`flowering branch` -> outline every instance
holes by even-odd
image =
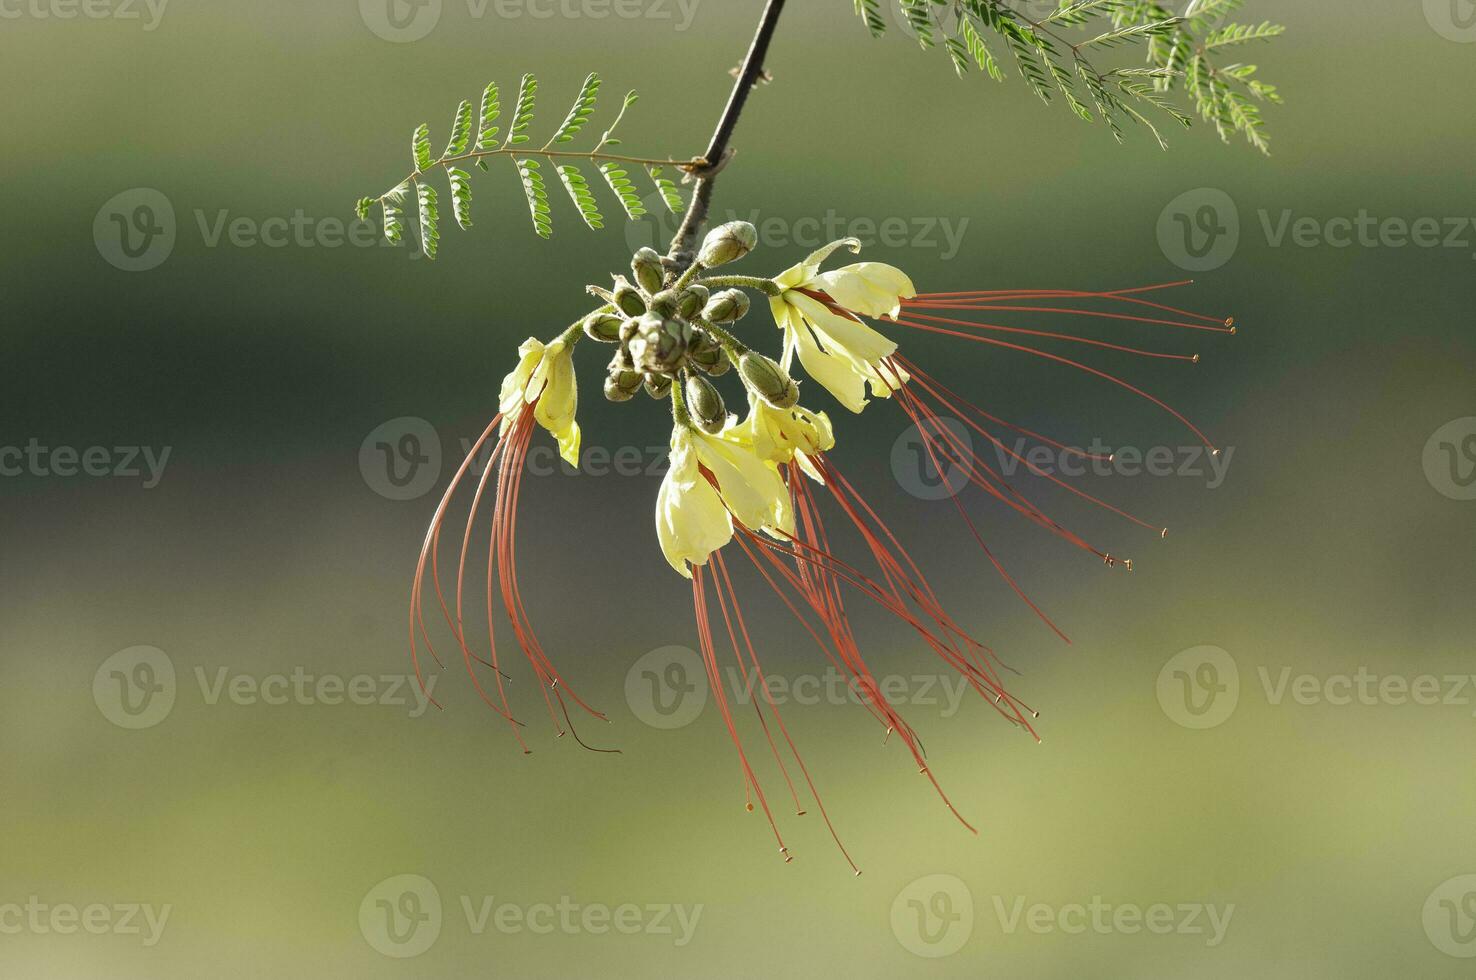
[[[727,102],[699,168],[688,168],[698,178],[694,193],[681,225],[671,242],[667,258],[676,269],[685,270],[691,263],[697,238],[706,224],[715,178],[726,163],[729,141],[748,98],[749,93],[762,77],[764,61],[785,0],[768,0],[750,47],[739,71]]]

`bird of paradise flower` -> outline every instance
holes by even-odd
[[[951,417],[1026,471],[1144,528],[1166,532],[1046,471],[999,436],[1005,429],[1084,460],[1110,460],[1003,420],[969,401],[902,354],[868,319],[1028,354],[1106,380],[1166,411],[1218,453],[1198,427],[1157,397],[1113,374],[1026,343],[1028,339],[1059,341],[1160,359],[1195,362],[1199,355],[1145,350],[1081,335],[994,324],[995,313],[1050,314],[1233,335],[1234,323],[1159,303],[1157,293],[1180,283],[1103,292],[1056,289],[1006,289],[918,294],[907,274],[890,265],[866,261],[821,271],[835,251],[861,249],[854,238],[833,242],[773,278],[719,275],[711,271],[748,253],[757,239],[751,224],[731,221],[709,233],[693,266],[678,274],[645,248],[632,259],[634,282],[618,276],[613,290],[590,288],[607,303],[548,343],[529,338],[500,388],[499,409],[451,479],[426,532],[410,591],[410,648],[417,678],[422,678],[421,647],[441,665],[426,623],[426,575],[479,697],[506,722],[525,753],[528,743],[509,703],[494,624],[498,604],[535,676],[555,730],[579,740],[569,708],[606,720],[567,683],[539,640],[524,606],[517,570],[517,514],[528,447],[538,427],[551,433],[567,463],[578,465],[580,441],[573,350],[582,337],[619,345],[604,386],[607,398],[624,402],[640,389],[673,402],[669,465],[656,499],[658,545],[675,571],[690,580],[700,654],[720,715],[737,751],[750,809],[762,808],[784,860],[793,859],[741,736],[720,675],[720,649],[729,649],[744,682],[763,694],[751,702],[797,814],[806,812],[784,749],[847,863],[858,874],[772,695],[728,566],[732,544],[850,685],[887,737],[896,735],[951,814],[973,832],[930,768],[917,734],[883,692],[852,627],[846,598],[858,596],[895,616],[1006,720],[1035,738],[1036,712],[1007,689],[999,656],[950,614],[911,553],[830,456],[837,439],[827,414],[799,406],[794,363],[848,410],[859,414],[873,397],[892,400],[917,431],[934,471],[950,470],[1026,519],[1109,564],[1131,567],[1050,517],[945,421]],[[474,525],[490,488],[493,501],[485,571],[486,655],[468,637],[465,586]],[[451,501],[484,454],[458,551],[454,594],[449,602],[441,578],[441,538]],[[778,363],[752,350],[731,332],[750,307],[745,288],[766,295],[784,347]],[[824,496],[864,544],[874,567],[865,569],[836,556],[821,504]],[[1007,571],[955,494],[952,504],[991,566],[1049,628],[1066,637]],[[745,416],[729,414],[710,380],[735,366],[748,396]],[[478,665],[491,669],[492,691],[479,676]]]

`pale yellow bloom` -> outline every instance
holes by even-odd
[[[825,412],[812,412],[799,406],[789,409],[778,409],[751,394],[749,398],[750,410],[741,427],[759,457],[779,466],[796,459],[803,470],[818,482],[825,482],[810,457],[833,448],[835,441],[832,426]]]
[[[560,338],[546,345],[534,338],[530,338],[519,347],[520,362],[502,381],[499,402],[500,410],[504,416],[502,427],[504,433],[524,404],[533,404],[535,420],[558,440],[561,457],[574,467],[579,465],[580,430],[576,421],[577,393],[571,347]]]
[[[774,279],[784,292],[770,299],[771,310],[786,339],[783,366],[789,370],[796,355],[806,372],[853,412],[860,412],[867,402],[866,386],[869,382],[873,396],[888,397],[893,389],[908,380],[905,372],[879,363],[897,350],[896,344],[858,319],[840,314],[800,290],[828,293],[837,306],[861,315],[896,318],[902,299],[917,295],[911,280],[900,270],[886,264],[870,262],[858,263],[823,273],[819,267],[830,254],[843,246],[857,253],[861,244],[855,239],[844,239],[825,246]]]
[[[705,565],[710,555],[732,540],[734,520],[751,529],[758,529],[777,537],[788,537],[794,533],[794,517],[787,487],[774,464],[759,457],[741,426],[733,426],[714,436],[684,425],[675,426],[671,442],[670,465],[657,497],[656,522],[659,543],[668,562],[683,576],[691,577],[690,565]]]

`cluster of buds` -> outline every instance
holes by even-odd
[[[756,230],[747,222],[733,221],[715,228],[706,236],[693,269],[682,276],[668,268],[656,251],[647,247],[634,253],[630,277],[616,276],[612,290],[593,290],[609,300],[607,307],[586,317],[582,331],[593,340],[619,345],[609,365],[604,387],[606,398],[616,403],[630,400],[643,388],[652,398],[666,398],[678,376],[686,375],[683,391],[693,422],[708,431],[719,431],[728,420],[722,397],[707,378],[724,375],[735,362],[745,383],[768,401],[773,393],[782,400],[785,384],[797,394],[797,389],[775,362],[734,346],[725,328],[750,312],[749,295],[737,288],[710,289],[696,278],[704,271],[742,258],[756,245]],[[755,358],[765,364],[744,367]]]

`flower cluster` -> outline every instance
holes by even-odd
[[[772,278],[728,274],[721,268],[747,255],[757,243],[753,226],[737,220],[711,230],[692,264],[680,268],[647,247],[609,287],[588,287],[603,305],[547,343],[530,338],[519,349],[519,362],[501,383],[499,410],[451,480],[424,540],[411,594],[410,647],[419,677],[418,640],[439,662],[425,623],[425,589],[432,588],[478,691],[528,750],[506,694],[493,623],[494,593],[538,681],[554,728],[579,740],[569,707],[605,719],[571,689],[536,636],[518,585],[516,529],[520,487],[530,440],[540,426],[557,440],[562,458],[577,466],[580,444],[573,349],[584,339],[615,346],[603,384],[606,399],[624,403],[642,392],[671,405],[670,465],[656,496],[657,542],[669,564],[691,583],[701,656],[744,772],[749,810],[761,806],[787,861],[787,849],[726,700],[716,640],[727,638],[740,671],[768,691],[723,552],[732,544],[847,678],[887,736],[894,734],[955,817],[965,824],[927,765],[918,736],[882,693],[853,630],[843,596],[856,594],[898,619],[1009,722],[1031,734],[1034,712],[1003,686],[1004,665],[947,610],[911,555],[829,456],[837,440],[827,413],[801,406],[796,366],[850,412],[861,412],[872,398],[891,399],[917,430],[934,470],[952,469],[994,501],[1109,565],[1131,566],[1067,528],[1015,486],[985,452],[976,452],[944,418],[956,421],[1029,472],[1146,529],[1161,530],[1038,468],[1000,438],[1005,428],[1066,453],[1087,453],[1010,423],[974,405],[905,357],[868,319],[1028,354],[1107,380],[1161,407],[1204,438],[1186,418],[1145,391],[1105,371],[1022,342],[1029,337],[1194,364],[1198,355],[1144,350],[1092,337],[964,319],[959,312],[1049,314],[1188,331],[1234,333],[1233,323],[1165,306],[1149,295],[1164,285],[1097,293],[1067,290],[998,290],[918,295],[906,273],[889,265],[868,261],[824,269],[835,252],[861,249],[854,238],[834,241]],[[473,650],[462,605],[473,527],[485,497],[494,499],[486,572],[487,654]],[[453,603],[443,594],[438,556],[448,505],[476,462],[484,463],[461,538]],[[829,816],[773,702],[753,704],[798,813],[806,812],[766,718],[768,710],[831,834]],[[783,345],[777,360],[752,349],[734,334],[751,309],[750,291],[766,297]],[[818,500],[823,493],[864,544],[874,568],[862,569],[834,552]],[[958,515],[1002,579],[1056,632],[1061,632],[1007,572],[964,507],[953,499]],[[716,383],[731,373],[742,387],[744,413],[731,412]],[[495,681],[496,697],[483,687],[482,675]]]
[[[860,315],[895,318],[903,300],[916,294],[909,277],[892,266],[867,261],[823,272],[820,266],[838,249],[860,250],[854,238],[833,242],[771,279],[713,275],[711,270],[743,257],[755,246],[756,234],[752,224],[735,220],[710,231],[692,267],[678,274],[652,249],[643,248],[633,256],[631,277],[617,276],[612,289],[590,288],[608,303],[580,323],[583,336],[619,346],[608,367],[604,390],[610,401],[625,402],[642,390],[656,399],[672,397],[674,422],[670,468],[658,496],[656,519],[659,542],[668,561],[685,577],[733,538],[734,523],[782,539],[794,536],[794,514],[781,468],[795,460],[817,481],[821,477],[811,458],[835,445],[829,418],[798,406],[799,388],[789,373],[796,358],[807,373],[854,413],[865,407],[867,384],[874,396],[887,397],[908,376],[887,362],[897,345],[860,320]],[[752,350],[733,335],[731,328],[749,312],[750,301],[742,286],[765,293],[784,342],[781,362]],[[734,367],[746,390],[747,414],[742,420],[730,412],[713,381]],[[506,384],[517,387],[526,373],[522,364]],[[569,430],[551,430],[564,446]]]

